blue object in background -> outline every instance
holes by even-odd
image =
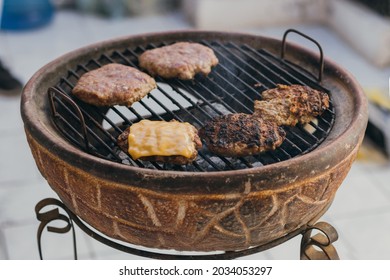
[[[47,24],[52,20],[54,12],[54,8],[50,0],[0,0],[0,29],[9,30],[23,30],[35,28],[43,26]]]

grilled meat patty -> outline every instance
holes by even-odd
[[[262,152],[275,149],[282,144],[285,138],[285,131],[274,123],[257,117],[252,115],[241,113],[236,113],[216,117],[205,124],[199,131],[199,135],[206,143],[209,150],[218,155],[236,157],[258,154]]]
[[[111,63],[94,70],[88,72],[81,76],[76,85],[71,92],[84,102],[98,106],[106,106],[121,105],[130,106],[135,102],[140,100],[152,90],[156,88],[156,83],[154,79],[147,74],[135,68],[115,63]]]
[[[182,123],[175,121],[168,122],[144,120],[129,127],[121,134],[117,137],[117,143],[120,148],[134,159],[167,163],[182,165],[190,163],[195,160],[198,154],[197,150],[202,147],[202,143],[198,135],[198,132],[196,128],[188,123]],[[178,151],[187,155],[176,155]]]
[[[315,117],[322,114],[329,106],[329,96],[324,92],[313,89],[307,86],[295,85],[279,85],[275,88],[267,90],[262,93],[262,100],[256,100],[254,104],[254,115],[261,117],[263,119],[273,121],[279,125],[294,126],[298,123],[304,124],[310,122]]]
[[[197,73],[201,73],[206,76],[211,72],[211,67],[216,66],[219,62],[212,49],[198,43],[179,42],[174,44],[166,46],[145,51],[139,58],[139,66],[147,71],[151,76],[160,76],[164,78],[178,78],[184,80],[192,80]]]

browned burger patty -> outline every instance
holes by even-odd
[[[294,126],[298,123],[304,124],[310,122],[315,117],[322,114],[329,106],[329,96],[324,92],[313,89],[307,86],[295,85],[278,85],[276,88],[270,89],[263,92],[261,101],[256,100],[254,104],[254,114],[266,120],[274,121],[279,125]]]
[[[141,99],[157,86],[153,78],[135,68],[115,63],[111,63],[94,70],[88,72],[81,76],[76,85],[71,92],[84,102],[98,106],[108,106],[121,105],[130,106],[135,102]]]
[[[197,73],[201,73],[204,75],[208,75],[211,71],[211,67],[216,66],[219,62],[212,49],[198,43],[180,42],[171,45],[145,51],[139,58],[139,66],[147,71],[151,76],[160,76],[164,78],[178,78],[184,80],[192,80]]]
[[[201,138],[205,141],[209,150],[218,155],[235,157],[252,155],[261,153],[262,152],[275,149],[282,144],[285,138],[285,131],[274,123],[248,114],[240,113],[234,113],[217,117],[208,122],[200,129],[199,134]]]
[[[120,148],[134,159],[167,163],[182,165],[188,164],[195,160],[198,154],[197,150],[198,150],[202,147],[202,143],[198,135],[197,129],[188,123],[180,123],[176,121],[167,122],[153,121],[141,121],[145,126],[140,127],[136,124],[129,127],[117,138],[117,143]],[[176,150],[185,151],[188,155],[181,155],[171,154],[173,149],[174,154]],[[129,140],[132,141],[132,145],[137,146],[129,148]],[[185,126],[184,130],[180,129],[176,125]],[[133,138],[128,138],[131,133]],[[154,127],[149,127],[152,123]],[[133,139],[135,137],[140,137],[137,139]],[[141,156],[147,154],[149,156]],[[131,130],[135,129],[139,131]],[[157,153],[154,155],[150,154]]]

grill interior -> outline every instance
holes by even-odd
[[[145,50],[171,44],[174,42],[163,42],[159,45],[151,44],[105,53],[94,59],[82,61],[73,69],[68,69],[66,76],[61,77],[57,84],[48,90],[53,122],[68,140],[83,151],[108,160],[143,168],[197,172],[231,170],[250,168],[262,166],[286,160],[312,151],[326,138],[332,128],[335,116],[331,92],[322,86],[312,74],[264,49],[255,49],[248,45],[238,45],[232,42],[228,43],[204,40],[199,42],[213,49],[219,60],[218,64],[207,77],[197,75],[193,81],[183,81],[176,79],[168,79],[156,78],[158,88],[154,90],[146,97],[131,106],[95,107],[80,101],[70,93],[82,74],[112,62],[120,63],[138,68],[138,56]],[[220,157],[210,153],[205,145],[199,152],[198,158],[191,164],[183,166],[135,160],[122,152],[116,144],[117,137],[128,126],[143,119],[187,121],[199,129],[208,120],[219,115],[236,112],[253,113],[253,101],[261,98],[261,92],[278,84],[301,84],[327,92],[330,96],[330,107],[318,118],[316,123],[312,122],[307,126],[284,127],[287,134],[286,139],[281,146],[274,151],[252,156],[237,158]]]

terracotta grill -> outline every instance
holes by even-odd
[[[40,69],[27,84],[23,92],[21,110],[28,142],[39,170],[66,206],[86,223],[110,238],[148,247],[184,251],[236,251],[264,245],[301,231],[314,222],[328,209],[339,187],[349,170],[363,138],[367,122],[367,104],[361,88],[350,74],[334,63],[324,58],[320,46],[318,54],[286,41],[288,30],[282,40],[245,34],[191,31],[148,34],[107,41],[83,48],[64,55]],[[308,125],[286,128],[287,137],[282,146],[274,151],[242,158],[217,157],[202,148],[195,163],[184,166],[132,160],[116,146],[116,137],[128,126],[144,118],[187,121],[199,128],[206,121],[215,116],[232,112],[252,113],[254,99],[261,99],[261,92],[278,84],[302,84],[327,92],[331,99],[330,109]],[[179,41],[198,42],[213,48],[220,62],[207,77],[197,76],[193,81],[167,80],[156,78],[159,87],[149,95],[129,108],[121,106],[98,108],[81,102],[71,94],[71,90],[82,74],[112,62],[138,67],[138,56],[145,50],[173,43]]]

